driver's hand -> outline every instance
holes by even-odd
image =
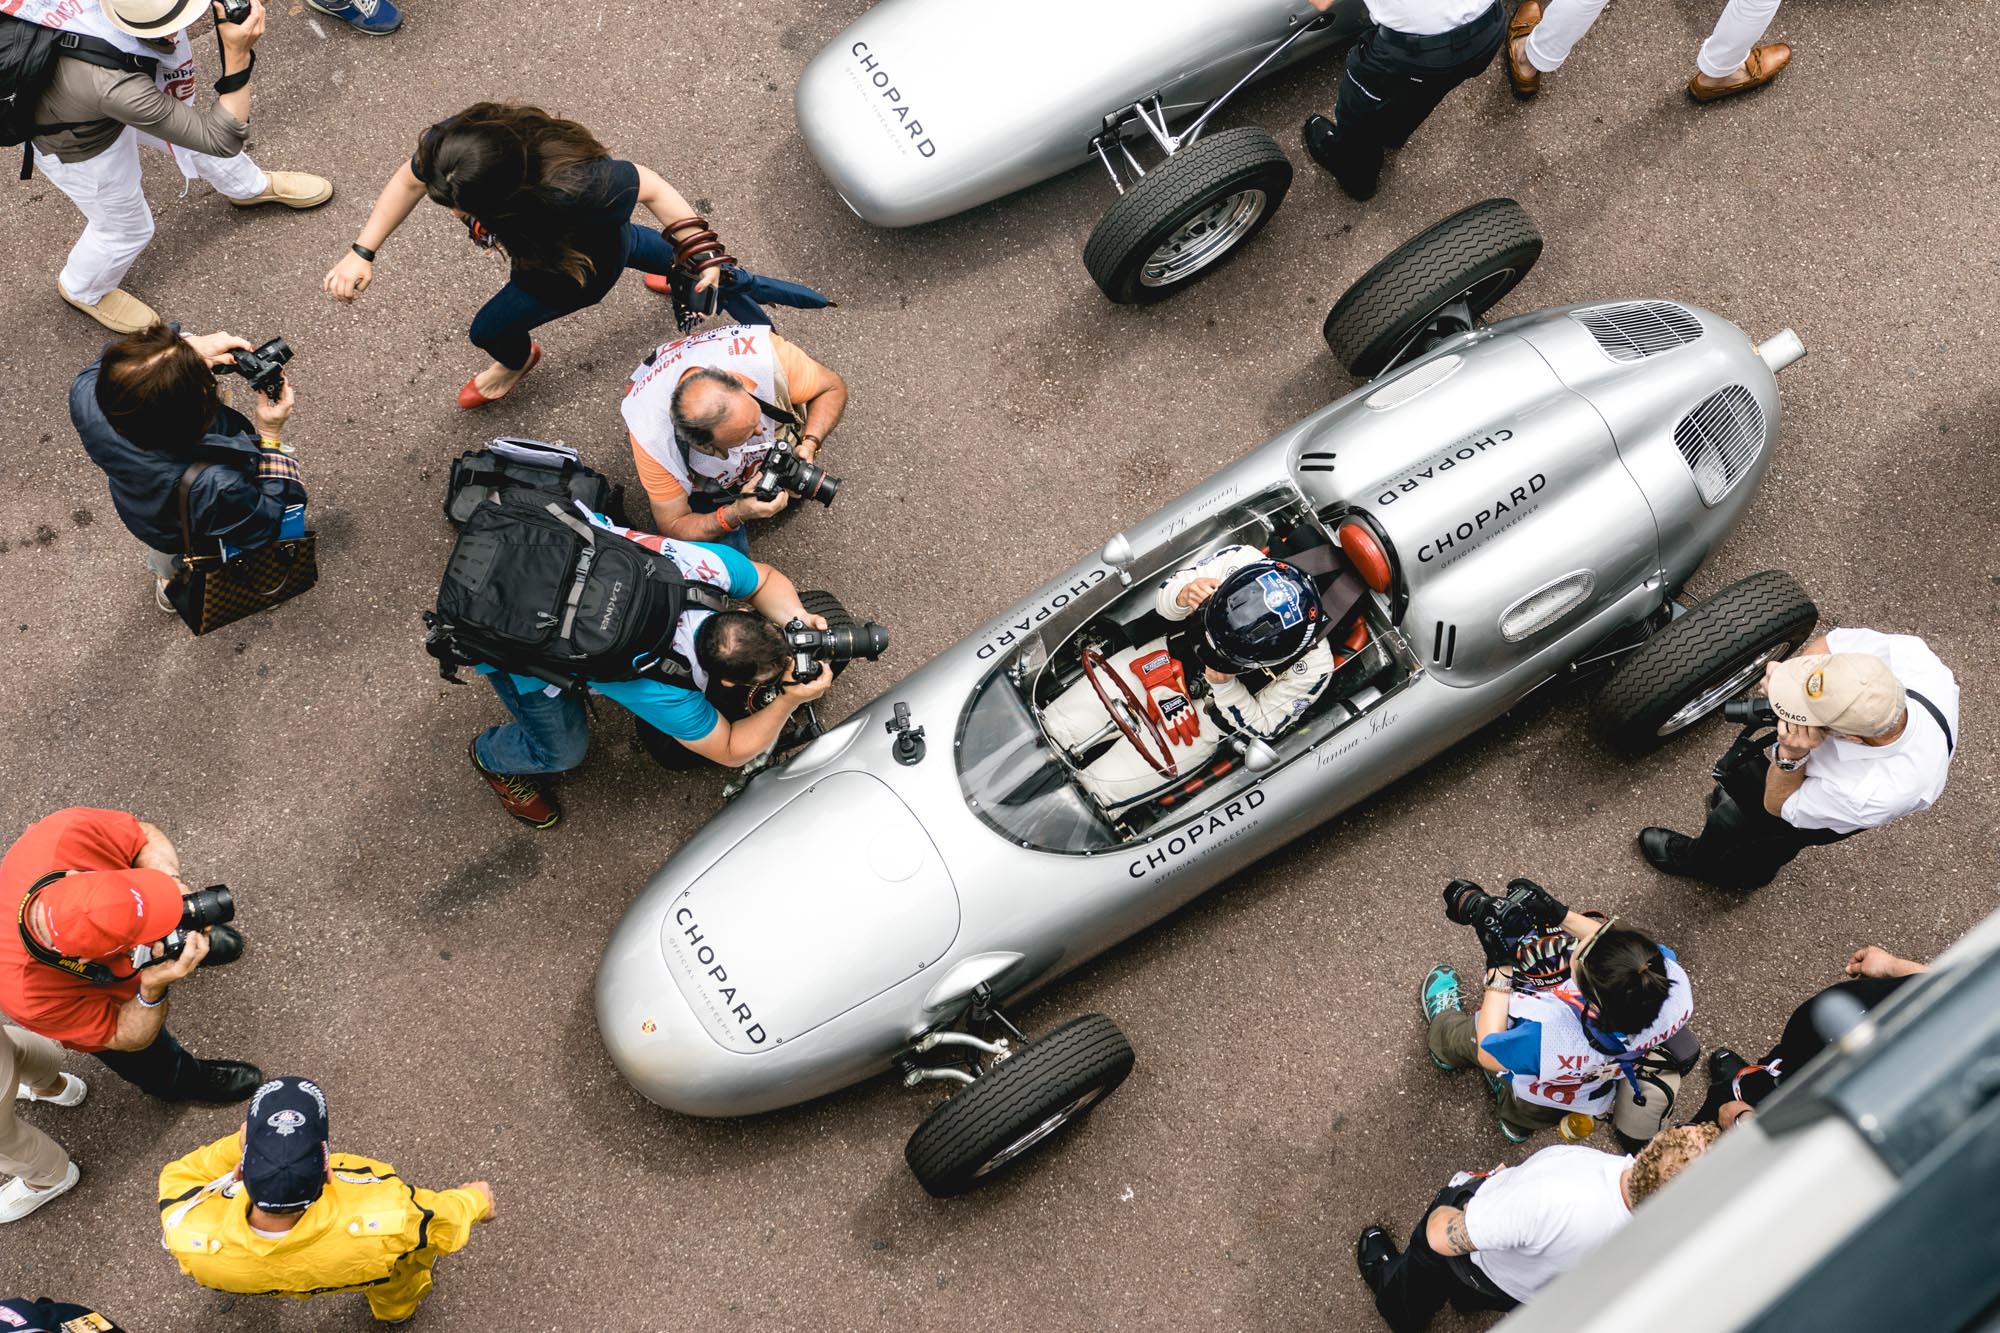
[[[1219,580],[1211,577],[1199,577],[1189,581],[1178,593],[1175,600],[1177,606],[1184,609],[1193,609],[1199,606],[1219,588]]]
[[[253,345],[246,340],[224,331],[205,335],[184,334],[183,338],[211,368],[229,364],[231,360],[229,354],[232,349],[254,350]]]
[[[1779,717],[1777,742],[1781,756],[1794,759],[1802,757],[1818,747],[1825,740],[1826,732],[1824,728],[1798,725]]]
[[[210,942],[206,930],[190,934],[185,940],[180,958],[146,970],[143,975],[146,981],[161,988],[183,979],[197,969],[210,950]],[[153,947],[157,948],[160,942],[156,942]]]

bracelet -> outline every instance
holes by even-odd
[[[249,62],[243,69],[231,74],[226,74],[214,83],[214,90],[221,95],[227,95],[240,90],[249,83],[257,59],[254,49],[248,52]]]
[[[728,517],[729,506],[727,504],[712,512],[723,533],[727,534],[735,532],[740,525],[732,526]]]
[[[137,996],[138,1002],[142,1007],[150,1009],[157,1008],[166,1003],[169,991],[163,990],[158,1000],[147,1000],[142,993]]]
[[[261,451],[281,454],[289,456],[296,454],[294,448],[277,437],[269,435],[260,435],[259,442],[259,447]]]
[[[372,263],[376,260],[377,252],[373,249],[366,247],[357,241],[352,243],[350,248],[354,254],[368,262]]]
[[[811,442],[817,445],[824,443],[824,437],[817,434],[807,433],[800,437],[800,443]]]

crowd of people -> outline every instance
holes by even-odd
[[[805,679],[782,627],[830,628],[788,577],[750,555],[747,531],[807,492],[758,485],[779,457],[816,464],[849,403],[847,381],[775,331],[757,302],[828,305],[818,293],[747,272],[680,192],[649,167],[617,158],[583,126],[526,106],[480,102],[421,131],[322,287],[344,303],[372,290],[378,254],[424,199],[451,211],[475,246],[505,254],[508,280],[469,320],[468,339],[489,359],[457,392],[458,408],[475,411],[511,394],[546,355],[536,331],[604,299],[628,268],[666,297],[680,326],[630,373],[621,408],[654,532],[583,505],[542,505],[553,521],[493,499],[460,546],[503,524],[555,523],[596,554],[640,560],[670,591],[604,648],[567,657],[501,652],[495,628],[468,606],[437,655],[485,678],[510,719],[470,737],[466,760],[512,818],[540,830],[562,818],[546,779],[584,762],[593,693],[627,708],[653,751],[736,767],[803,733],[794,718],[831,685],[831,671]],[[412,1187],[380,1160],[332,1151],[328,1098],[313,1080],[191,1054],[168,1029],[172,989],[242,953],[242,935],[195,910],[169,835],[127,812],[71,807],[29,825],[0,860],[0,892],[20,923],[0,943],[0,1085],[19,1089],[0,1106],[0,1224],[24,1218],[79,1185],[78,1164],[19,1108],[80,1106],[89,1086],[62,1066],[64,1051],[86,1054],[151,1098],[247,1107],[241,1128],[164,1166],[159,1191],[163,1245],[190,1277],[220,1291],[306,1296],[358,1290],[383,1322],[408,1319],[430,1287],[432,1267],[495,1210],[484,1181],[436,1192]],[[1384,1226],[1357,1239],[1358,1270],[1392,1329],[1420,1329],[1442,1308],[1507,1310],[1575,1264],[1826,1044],[1813,1006],[1803,1006],[1760,1061],[1711,1050],[1706,1103],[1674,1125],[1680,1081],[1698,1065],[1693,980],[1670,946],[1620,918],[1573,910],[1540,884],[1517,878],[1501,896],[1460,880],[1445,889],[1448,916],[1475,929],[1485,956],[1476,1006],[1457,967],[1435,966],[1419,989],[1428,1053],[1440,1071],[1479,1070],[1508,1143],[1556,1130],[1565,1139],[1510,1167],[1451,1176],[1398,1247]],[[56,280],[60,298],[118,335],[71,385],[71,419],[144,556],[162,609],[193,552],[267,547],[309,497],[287,431],[296,396],[284,382],[235,410],[216,381],[250,342],[180,329],[120,286],[154,231],[140,183],[140,146],[159,147],[236,206],[319,207],[334,195],[322,177],[261,169],[244,153],[263,4],[218,19],[216,100],[197,108],[190,29],[210,0],[18,0],[9,12],[70,37],[37,107],[29,161],[78,205],[88,224]],[[1940,799],[1956,747],[1958,688],[1950,671],[1918,637],[1839,627],[1765,670],[1774,725],[1747,727],[1718,764],[1700,835],[1645,828],[1639,850],[1659,871],[1742,893],[1768,883],[1798,854],[1920,812]],[[1374,195],[1384,163],[1456,87],[1500,55],[1517,96],[1534,97],[1603,10],[1602,0],[1522,0],[1511,15],[1491,0],[1366,0],[1368,23],[1348,56],[1332,115],[1306,122],[1306,150],[1357,200]],[[1276,736],[1324,686],[1335,652],[1311,630],[1320,597],[1309,580],[1285,594],[1315,615],[1277,627],[1238,612],[1239,589],[1265,598],[1284,568],[1243,546],[1213,553],[1162,584],[1158,612],[1200,633],[1213,700],[1257,736]],[[1687,88],[1702,103],[1769,83],[1791,58],[1787,46],[1759,44],[1778,0],[1730,0]],[[1851,1008],[1878,1005],[1922,967],[1870,945],[1853,953],[1838,993]],[[1112,748],[1084,778],[1112,806],[1148,782],[1144,756]],[[305,1],[363,34],[388,35],[403,22],[391,0]],[[91,1313],[59,1302],[3,1300],[0,1323],[53,1330]],[[1048,710],[1052,736],[1101,731],[1104,714],[1081,694]],[[1586,1146],[1602,1120],[1622,1152]],[[643,204],[659,228],[631,221]]]

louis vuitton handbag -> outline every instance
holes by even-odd
[[[226,559],[221,552],[198,554],[189,519],[189,494],[195,479],[213,463],[191,463],[176,486],[185,555],[167,590],[168,599],[193,633],[201,635],[277,605],[311,588],[317,580],[316,537],[310,530],[293,537],[283,537],[266,546],[235,552]]]

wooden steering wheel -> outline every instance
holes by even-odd
[[[1177,765],[1171,755],[1170,744],[1162,728],[1122,674],[1110,666],[1101,651],[1093,647],[1086,647],[1081,650],[1080,661],[1085,675],[1111,720],[1138,754],[1161,776],[1170,778],[1179,777]],[[1157,757],[1141,739],[1138,726],[1142,722],[1158,749]],[[1121,697],[1115,700],[1105,680],[1115,687]]]

